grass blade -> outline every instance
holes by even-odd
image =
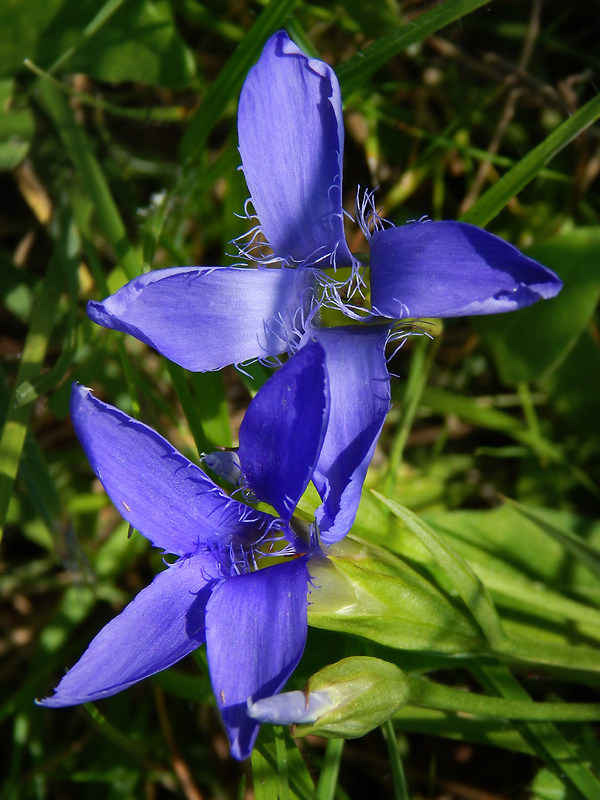
[[[66,151],[73,162],[94,205],[95,211],[102,227],[120,263],[129,279],[136,277],[141,271],[141,263],[127,236],[126,230],[101,168],[95,156],[85,133],[77,124],[68,102],[61,92],[48,81],[41,81],[39,89],[40,96],[58,131]]]
[[[534,511],[505,496],[503,500],[520,514],[536,524],[542,530],[558,542],[575,558],[585,565],[596,577],[600,578],[600,551],[581,538],[567,530],[551,523]]]
[[[584,130],[600,118],[600,96],[596,96],[563,123],[539,145],[529,152],[492,187],[466,212],[460,217],[461,221],[477,225],[484,226],[505,207],[508,202],[514,197],[551,161],[553,157]]]
[[[600,782],[578,757],[574,749],[563,737],[557,728],[550,722],[522,723],[515,722],[515,727],[527,742],[555,775],[573,792],[575,797],[585,800],[596,800],[600,795]],[[472,668],[476,677],[486,691],[514,700],[529,700],[528,694],[506,667],[499,665],[487,665]]]
[[[382,729],[387,746],[390,759],[390,765],[392,773],[395,800],[409,800],[409,796],[403,771],[402,762],[398,748],[394,728],[390,718],[383,724]]]
[[[333,800],[335,793],[345,740],[343,739],[332,739],[328,741],[322,766],[318,784],[316,791],[316,800]]]
[[[422,40],[433,33],[480,7],[488,4],[488,0],[448,0],[431,9],[414,20],[398,28],[355,55],[336,69],[343,95],[353,91],[390,58]]]
[[[16,403],[22,386],[32,381],[40,374],[48,346],[50,334],[54,325],[62,285],[63,263],[74,255],[68,251],[70,216],[63,211],[58,214],[58,233],[56,246],[45,276],[39,286],[37,297],[31,315],[31,323],[23,351],[0,440],[0,531],[4,526],[9,503],[17,473],[26,436],[29,420],[33,406],[31,402]]]
[[[394,515],[401,519],[426,547],[451,580],[490,644],[494,648],[500,647],[506,638],[500,619],[486,588],[466,561],[457,553],[428,525],[410,510],[374,491],[375,496],[391,510]]]
[[[270,35],[283,24],[285,18],[295,4],[297,0],[271,0],[265,9],[237,47],[206,94],[200,106],[192,118],[181,143],[180,154],[182,159],[196,158],[203,151],[210,133],[230,101],[239,91],[249,69],[258,58],[265,42]]]

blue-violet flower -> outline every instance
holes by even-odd
[[[238,454],[246,491],[272,506],[279,516],[264,513],[225,494],[199,467],[189,461],[151,428],[94,397],[89,389],[74,384],[71,400],[72,422],[92,467],[120,514],[155,546],[177,558],[114,619],[103,628],[74,667],[63,678],[52,696],[40,702],[46,707],[62,707],[106,698],[173,664],[206,642],[208,663],[214,692],[236,759],[248,757],[260,725],[247,714],[247,703],[279,693],[301,658],[306,638],[310,558],[323,558],[314,527],[308,541],[294,531],[292,514],[314,471],[324,440],[331,403],[324,349],[318,342],[310,341],[265,384],[253,400],[242,422]]]
[[[268,39],[258,63],[250,70],[241,92],[238,115],[239,150],[257,224],[239,252],[259,267],[186,267],[152,271],[133,280],[104,301],[88,303],[88,315],[99,324],[131,334],[189,370],[205,371],[258,358],[263,360],[297,352],[305,340],[316,338],[324,346],[331,393],[331,412],[324,446],[315,474],[315,484],[324,502],[318,520],[323,541],[330,544],[343,536],[356,512],[362,483],[389,406],[389,381],[384,350],[396,319],[455,316],[509,311],[555,295],[562,285],[556,275],[503,240],[473,226],[455,222],[416,222],[398,228],[385,226],[373,206],[372,193],[366,193],[358,218],[370,244],[371,313],[362,319],[376,325],[322,327],[319,311],[324,296],[338,298],[334,276],[327,277],[327,269],[347,266],[355,276],[362,267],[349,251],[344,234],[342,195],[344,133],[340,88],[334,72],[325,62],[307,57],[281,30]],[[358,316],[351,308],[344,309],[349,316]]]

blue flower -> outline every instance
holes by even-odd
[[[66,674],[51,697],[40,702],[46,707],[62,707],[106,698],[175,663],[205,642],[214,693],[236,758],[243,759],[250,753],[260,725],[247,715],[247,703],[279,693],[302,656],[307,630],[307,593],[309,586],[309,559],[322,557],[315,530],[307,542],[293,530],[291,516],[313,473],[324,440],[329,412],[329,389],[323,347],[311,341],[259,391],[247,411],[240,430],[239,458],[246,490],[275,508],[278,517],[255,509],[226,495],[200,468],[186,459],[151,428],[93,397],[89,389],[74,384],[70,410],[74,427],[93,469],[121,515],[156,547],[177,558],[96,636],[79,661]]]
[[[372,207],[372,194],[368,193],[358,216],[370,244],[371,311],[367,319],[379,325],[322,328],[319,313],[323,289],[329,298],[335,297],[335,275],[327,275],[327,269],[348,266],[354,276],[362,267],[349,251],[344,234],[342,196],[344,134],[340,88],[334,72],[325,62],[307,57],[282,30],[268,39],[258,63],[250,70],[241,93],[238,116],[239,150],[257,224],[239,252],[260,267],[187,267],[152,271],[134,280],[102,302],[89,302],[88,315],[98,324],[129,333],[189,370],[212,370],[258,358],[266,360],[295,353],[308,336],[322,342],[331,386],[331,416],[322,455],[315,474],[315,484],[325,502],[318,521],[324,542],[331,543],[343,536],[357,508],[361,485],[389,406],[389,380],[385,359],[385,344],[394,320],[500,312],[516,309],[555,295],[562,285],[554,273],[523,255],[510,244],[476,227],[455,222],[421,222],[386,228]]]

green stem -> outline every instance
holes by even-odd
[[[287,750],[283,729],[279,726],[274,726],[275,752],[276,756],[279,784],[279,800],[290,800],[288,767]]]
[[[557,728],[551,722],[536,722],[524,723],[515,721],[514,726],[534,751],[569,789],[575,792],[573,796],[582,800],[594,800],[600,796],[600,784],[597,779],[585,765],[573,748],[563,737]],[[484,689],[490,693],[497,694],[511,700],[529,700],[528,694],[506,667],[500,665],[472,666],[471,670]]]
[[[331,739],[328,742],[315,796],[316,800],[333,800],[337,783],[339,771],[345,740],[343,739]]]
[[[141,108],[128,108],[109,102],[75,89],[61,81],[39,67],[29,59],[24,59],[24,65],[39,77],[50,83],[61,92],[76,99],[82,103],[116,116],[146,122],[181,122],[185,115],[185,109],[179,106],[169,107]]]
[[[527,721],[546,721],[569,722],[596,721],[600,720],[600,704],[573,704],[556,702],[538,703],[529,700],[507,699],[475,694],[435,683],[424,679],[410,677],[409,682],[410,694],[408,704],[437,709],[497,718]]]
[[[430,341],[428,337],[424,336],[417,338],[410,366],[409,375],[404,395],[404,403],[401,413],[401,417],[390,453],[387,475],[384,485],[384,493],[389,496],[393,494],[398,471],[402,461],[404,449],[414,422],[432,363],[438,348],[440,340],[436,338],[430,348]]]
[[[532,399],[528,384],[523,381],[518,383],[517,389],[527,424],[533,436],[539,437],[540,433],[538,419]]]
[[[398,750],[395,732],[391,719],[389,719],[382,725],[382,729],[388,750],[393,781],[395,800],[409,800],[409,796],[406,783],[401,758]]]

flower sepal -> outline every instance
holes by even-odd
[[[350,535],[327,549],[327,558],[313,558],[310,563],[311,589],[308,615],[310,626],[359,635],[386,646],[404,650],[452,654],[457,656],[489,652],[481,634],[467,610],[453,604],[432,578],[428,579],[385,549]]]

